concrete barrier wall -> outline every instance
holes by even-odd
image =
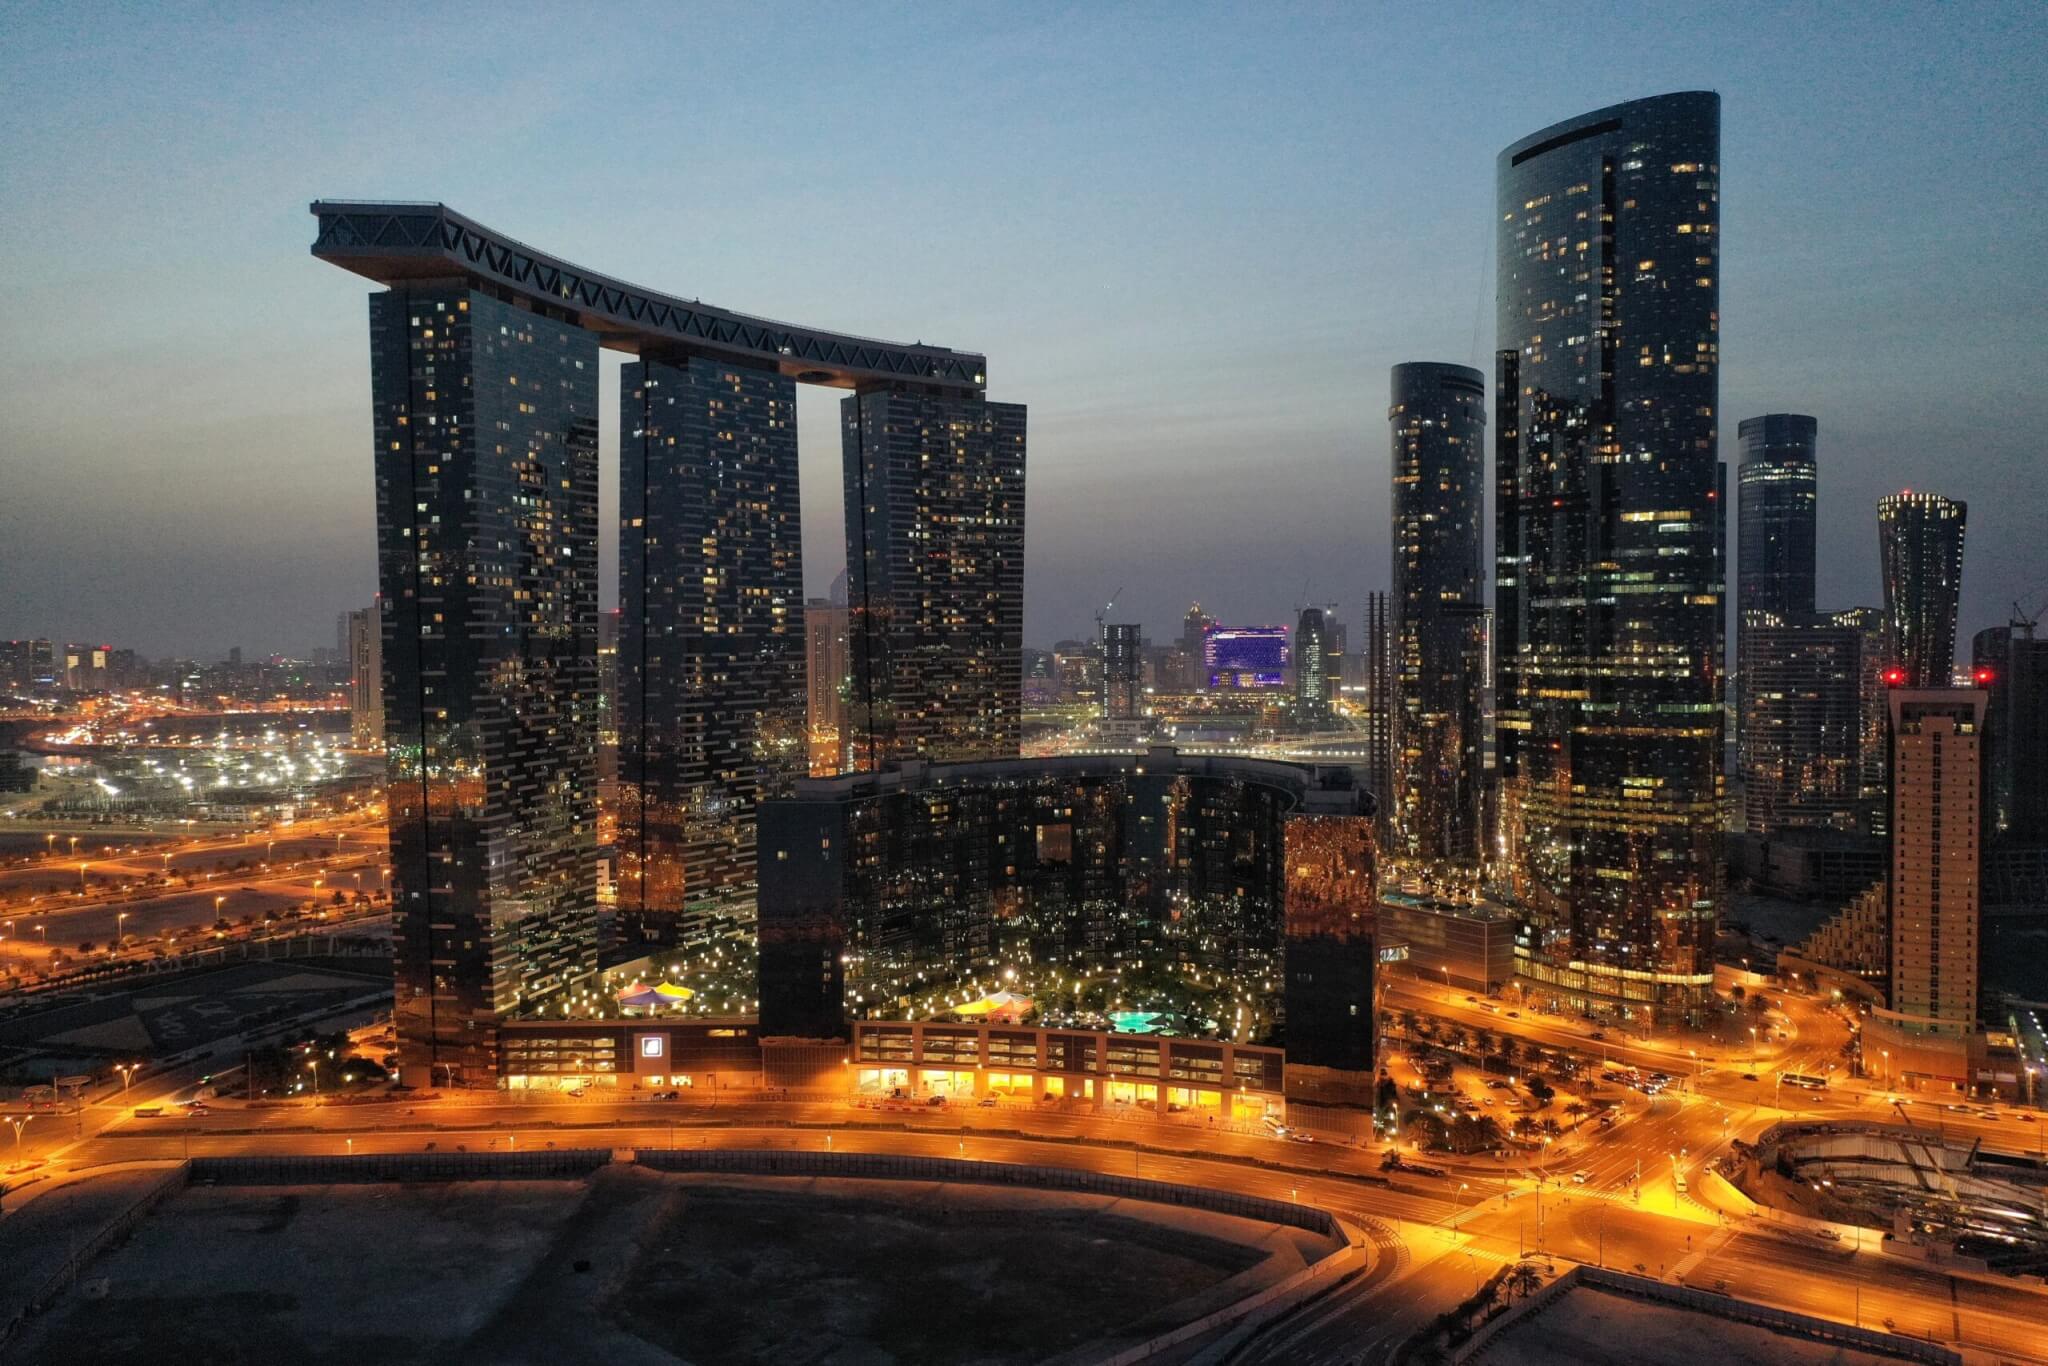
[[[200,1157],[189,1160],[191,1181],[230,1184],[335,1184],[391,1180],[434,1181],[525,1179],[569,1179],[588,1175],[613,1161],[611,1149],[564,1149],[527,1152],[446,1153],[219,1157]]]
[[[635,1160],[656,1170],[680,1172],[728,1172],[758,1175],[869,1179],[894,1179],[985,1184],[1064,1190],[1194,1208],[1307,1230],[1343,1243],[1349,1239],[1335,1218],[1318,1207],[1171,1183],[1073,1169],[947,1158],[902,1156],[888,1154],[726,1149],[640,1149]]]
[[[1577,1270],[1580,1284],[1666,1303],[1809,1338],[1945,1366],[1962,1366],[1962,1355],[1938,1344],[1873,1329],[1866,1329],[1728,1296],[1619,1272],[1581,1265]]]

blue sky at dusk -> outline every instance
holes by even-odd
[[[375,591],[366,307],[368,283],[309,257],[314,197],[431,198],[568,259],[670,292],[816,326],[985,351],[992,398],[1030,404],[1027,642],[1083,633],[1100,598],[1124,586],[1119,616],[1167,637],[1192,598],[1231,622],[1285,620],[1306,590],[1348,619],[1388,575],[1387,367],[1410,359],[1490,365],[1494,155],[1524,133],[1599,105],[1684,88],[1723,94],[1723,450],[1732,462],[1737,419],[1772,410],[1812,412],[1821,424],[1821,604],[1877,602],[1876,498],[1906,485],[1970,502],[1963,634],[2048,596],[2048,195],[2048,8],[2017,3],[1939,6],[652,6],[558,7],[6,5],[0,13],[0,251],[8,281],[0,347],[0,634],[104,640],[153,654],[296,651],[331,642],[334,615]],[[807,578],[820,593],[842,559],[835,392],[802,396]],[[616,357],[605,369],[607,490],[616,414]]]

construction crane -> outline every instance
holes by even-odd
[[[1102,648],[1106,642],[1106,632],[1105,625],[1108,613],[1113,610],[1116,601],[1123,591],[1123,587],[1119,586],[1102,609],[1098,610],[1094,616],[1095,623],[1097,627],[1098,649]]]

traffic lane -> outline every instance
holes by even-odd
[[[1493,1013],[1458,999],[1449,998],[1412,980],[1399,982],[1389,980],[1383,995],[1391,1008],[1412,1007],[1418,1012],[1469,1028],[1510,1035],[1587,1058],[1602,1058],[1678,1077],[1694,1070],[1693,1060],[1680,1044],[1667,1047],[1644,1046],[1633,1040],[1610,1037],[1601,1041],[1560,1021],[1553,1023],[1514,1006],[1520,1018],[1509,1018],[1505,1010]],[[1716,1058],[1733,1054],[1736,1060],[1748,1052],[1717,1044]],[[1733,1066],[1735,1061],[1725,1060],[1720,1063],[1704,1062],[1703,1066]],[[1775,1054],[1768,1044],[1761,1054],[1767,1059]]]
[[[46,929],[49,946],[74,949],[83,943],[106,944],[120,932],[130,938],[208,929],[220,917],[237,920],[243,915],[261,916],[268,911],[300,905],[310,900],[328,900],[335,889],[351,896],[356,889],[353,873],[366,873],[361,889],[369,893],[381,888],[376,872],[382,865],[368,859],[349,860],[330,868],[310,868],[277,876],[239,877],[232,882],[218,881],[195,888],[69,907],[53,906],[37,913],[34,920]]]
[[[1449,1201],[1426,1194],[1364,1185],[1344,1178],[1276,1172],[1248,1164],[1184,1155],[1161,1155],[1088,1145],[986,1135],[875,1131],[644,1125],[639,1127],[588,1129],[379,1130],[357,1133],[212,1134],[201,1130],[147,1132],[131,1129],[100,1134],[69,1154],[72,1167],[191,1156],[312,1155],[470,1151],[528,1151],[555,1147],[748,1149],[893,1153],[913,1156],[958,1157],[1085,1170],[1202,1186],[1351,1212],[1361,1217],[1399,1218],[1420,1225],[1436,1222],[1454,1211]]]

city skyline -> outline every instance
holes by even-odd
[[[292,145],[247,111],[277,112],[386,58],[351,38],[276,19],[157,35],[146,12],[132,21],[160,77],[122,81],[126,58],[104,55],[94,117],[73,120],[66,77],[91,36],[54,17],[27,23],[9,74],[51,116],[15,130],[28,204],[0,225],[0,238],[24,268],[31,303],[4,326],[27,363],[6,379],[4,448],[42,461],[2,515],[0,635],[112,641],[154,655],[294,652],[322,639],[321,622],[370,598],[371,503],[360,483],[362,362],[345,327],[349,284],[305,263],[298,205],[330,189],[441,194],[511,231],[650,286],[896,336],[972,342],[1003,358],[994,384],[1035,407],[1026,641],[1081,637],[1106,588],[1127,584],[1123,615],[1160,640],[1194,595],[1224,621],[1282,621],[1308,595],[1355,622],[1386,561],[1385,444],[1372,377],[1405,359],[1489,365],[1486,175],[1503,137],[1613,100],[1702,85],[1724,93],[1729,233],[1720,455],[1734,463],[1736,421],[1775,410],[1813,413],[1829,432],[1818,559],[1822,602],[1875,602],[1879,583],[1868,521],[1879,495],[1924,485],[1976,506],[1959,635],[2003,621],[2011,598],[2039,599],[2023,513],[1992,495],[2025,475],[2042,400],[2021,384],[1976,407],[1954,403],[1998,373],[2031,373],[2044,343],[2004,302],[2007,270],[2041,244],[2017,177],[1993,177],[1962,206],[1929,191],[1903,216],[1868,211],[1875,184],[1938,185],[1954,164],[2022,161],[2039,135],[2024,106],[2039,83],[2028,15],[1932,9],[1939,21],[1816,18],[1772,16],[1785,41],[1762,49],[1739,11],[1708,16],[1679,46],[1575,33],[1609,75],[1569,96],[1497,79],[1445,103],[1430,76],[1442,38],[1400,15],[1368,27],[1288,15],[1269,27],[1214,11],[1173,22],[1124,13],[1067,24],[1010,16],[919,39],[925,110],[917,137],[888,128],[809,147],[822,106],[846,97],[830,22],[748,39],[815,81],[748,155],[761,162],[708,204],[691,186],[734,167],[736,154],[694,148],[682,168],[601,217],[519,195],[504,157],[423,149],[368,166],[356,144],[392,117],[440,117],[490,78],[458,78],[385,114],[348,98],[289,120]],[[820,596],[840,566],[830,397],[802,393],[806,594]],[[571,173],[594,184],[654,152],[644,133],[601,126],[560,97],[518,115],[510,139],[588,155]],[[1135,43],[1178,57],[1197,78],[1292,70],[1248,121],[1110,53]],[[1269,541],[1282,529],[1362,540],[1357,568],[1327,569]],[[111,330],[139,382],[82,400],[86,354]],[[1488,15],[1483,63],[1559,42],[1532,22]],[[1016,206],[1050,177],[1062,184],[1063,234],[1033,227]],[[228,116],[178,93],[202,61],[242,112]],[[1007,115],[1066,93],[1076,112],[1023,131]],[[602,556],[615,556],[611,434],[606,436]],[[516,22],[482,40],[501,61],[539,35]],[[258,76],[217,75],[219,50],[266,53]],[[1102,535],[1102,506],[1145,490],[1116,537]],[[894,195],[842,169],[879,152]],[[617,411],[618,359],[601,362],[600,410]],[[748,226],[766,214],[783,243],[761,253]],[[111,184],[152,198],[148,215],[107,199]],[[197,306],[186,284],[196,271],[218,283]],[[1855,131],[1880,116],[1891,131],[1878,147]],[[1977,252],[1945,250],[1965,225]],[[696,81],[714,100],[729,77]],[[679,41],[654,23],[651,48]]]

